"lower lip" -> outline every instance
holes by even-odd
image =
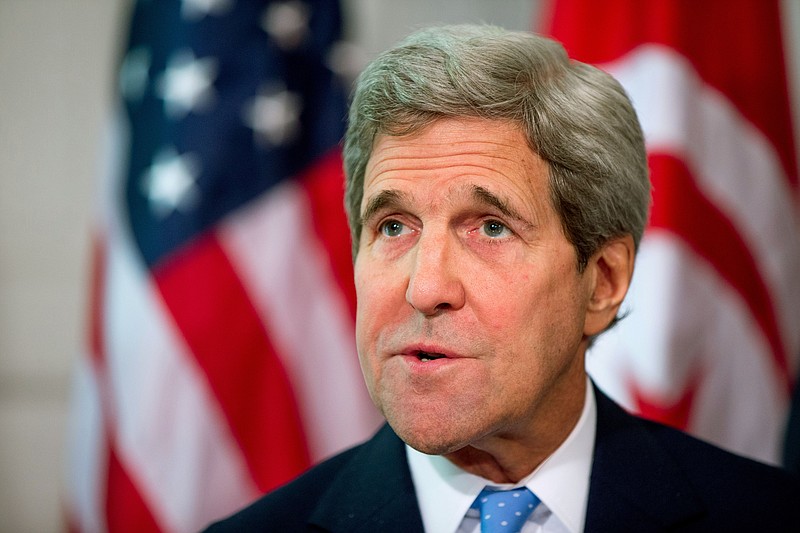
[[[410,355],[404,355],[402,357],[407,366],[414,372],[433,372],[454,364],[459,359],[455,358],[446,358],[446,357],[428,360],[429,361],[421,361],[418,357]]]

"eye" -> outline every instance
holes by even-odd
[[[488,220],[483,223],[483,231],[486,236],[493,238],[497,238],[505,236],[509,231],[507,227],[502,223],[496,220]]]
[[[406,226],[402,223],[394,219],[390,219],[385,221],[379,226],[379,230],[382,235],[389,237],[396,237],[401,235],[408,230],[407,229]]]

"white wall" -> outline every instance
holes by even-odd
[[[91,209],[102,129],[112,94],[113,67],[126,0],[0,0],[0,532],[41,532],[62,530],[59,493],[62,476],[71,366],[81,349],[85,326]],[[401,0],[345,0],[349,32],[363,47],[368,58],[422,24],[455,22],[490,22],[518,30],[532,27],[537,0]],[[794,10],[790,28],[800,28],[800,2],[784,0]],[[800,49],[800,35],[794,32],[794,51]]]
[[[84,328],[90,212],[99,142],[99,134],[110,92],[109,78],[117,32],[116,20],[122,4],[101,0],[0,0],[0,531],[23,532],[60,531],[59,491],[63,464],[70,370],[81,344]]]
[[[496,24],[509,29],[528,30],[532,28],[540,0],[378,0],[343,0],[343,7],[345,11],[346,29],[350,37],[362,47],[367,55],[371,57],[387,48],[415,29],[434,24],[467,23],[487,23]]]

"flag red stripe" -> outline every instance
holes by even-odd
[[[699,369],[690,376],[679,397],[670,402],[665,401],[662,397],[653,397],[651,392],[639,385],[635,379],[629,379],[628,384],[635,407],[635,412],[644,417],[670,426],[685,431],[689,429],[689,423],[691,419],[691,415],[695,407],[695,399],[703,378],[703,371]]]
[[[679,236],[700,256],[709,261],[720,275],[740,294],[751,311],[753,319],[759,326],[771,348],[775,367],[787,393],[791,390],[792,380],[787,357],[779,331],[772,299],[749,249],[733,225],[717,207],[708,200],[697,186],[689,170],[682,161],[672,156],[661,154],[650,154],[648,158],[651,171],[651,179],[656,196],[651,215],[650,227],[672,231]]]
[[[103,333],[103,319],[105,314],[103,302],[105,292],[106,278],[105,264],[106,258],[105,243],[100,237],[95,237],[92,242],[91,259],[91,276],[89,290],[89,302],[88,339],[89,355],[92,361],[98,364],[102,362],[104,352]]]
[[[749,0],[652,0],[637,2],[626,0],[610,0],[599,2],[562,0],[555,3],[550,19],[553,36],[564,42],[571,57],[587,63],[602,64],[616,60],[637,46],[646,43],[661,44],[675,49],[694,65],[699,76],[708,84],[723,93],[747,119],[767,137],[778,153],[788,182],[794,187],[798,186],[797,166],[782,38],[779,2],[775,0],[753,1]],[[602,26],[602,38],[598,39],[596,32],[585,29]],[[736,62],[736,68],[731,68],[728,62],[718,60],[726,57]]]
[[[309,466],[309,457],[298,409],[289,380],[264,327],[246,291],[214,234],[206,234],[179,253],[174,255],[154,271],[154,276],[165,303],[195,357],[229,422],[231,432],[240,445],[257,487],[262,491],[267,491],[289,480]]]
[[[161,531],[151,512],[131,478],[116,453],[113,439],[110,439],[108,461],[106,505],[107,526],[108,532],[140,532],[153,533]]]
[[[344,206],[344,178],[341,155],[338,147],[309,167],[307,171],[300,178],[300,182],[309,200],[313,228],[325,250],[330,261],[331,269],[341,293],[345,297],[352,316],[355,317],[356,307],[350,236]]]

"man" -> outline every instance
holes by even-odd
[[[359,357],[371,397],[389,423],[373,439],[326,462],[219,525],[219,530],[485,532],[498,525],[502,531],[680,531],[800,530],[800,487],[787,473],[726,453],[678,432],[626,414],[592,385],[583,368],[590,340],[613,324],[631,279],[636,249],[646,224],[650,194],[643,138],[634,110],[617,81],[593,67],[569,61],[559,44],[540,37],[480,25],[421,30],[375,60],[358,79],[345,143],[346,201],[352,236],[358,306],[356,332]]]

